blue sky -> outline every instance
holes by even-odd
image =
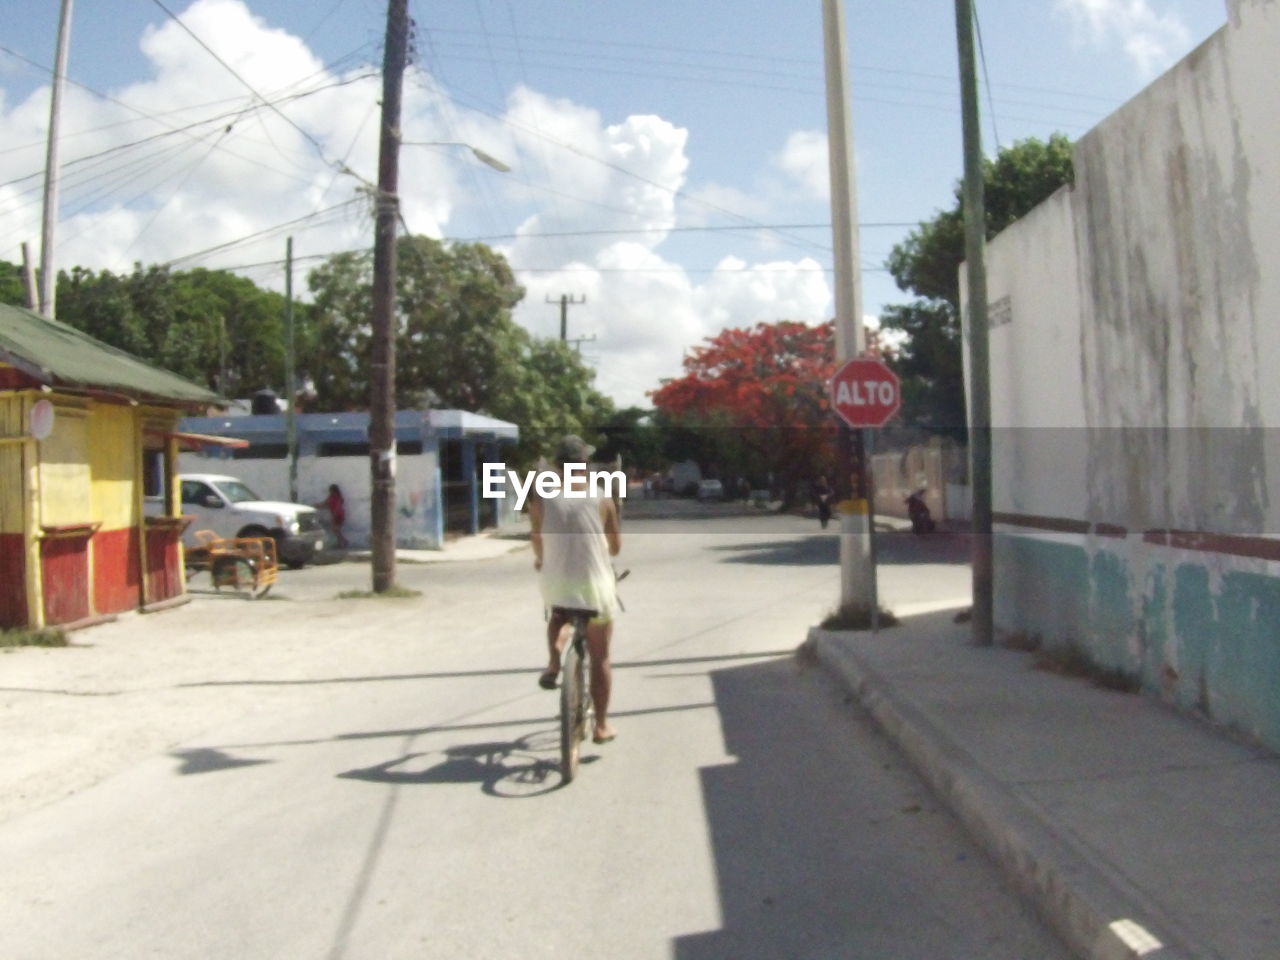
[[[417,28],[417,63],[407,85],[406,140],[466,140],[511,164],[511,174],[495,173],[456,147],[405,147],[402,190],[410,228],[450,238],[486,237],[507,254],[529,292],[517,318],[540,335],[557,332],[558,312],[544,301],[564,293],[587,297],[570,312],[571,335],[595,336],[583,349],[597,366],[600,386],[621,402],[636,402],[663,377],[677,374],[684,349],[725,326],[785,318],[819,322],[831,313],[820,0],[800,2],[513,0],[410,1]],[[375,178],[377,78],[385,11],[383,0],[162,0],[266,99],[308,91],[270,111],[151,0],[78,0],[73,25],[69,76],[96,92],[73,86],[67,98],[58,263],[124,270],[134,261],[240,268],[260,283],[281,288],[284,236],[290,232],[303,259],[367,244],[370,231],[355,178],[334,172],[340,160],[366,179]],[[905,299],[882,266],[906,227],[948,204],[961,164],[953,5],[942,0],[845,0],[853,84],[865,312]],[[1076,138],[1225,23],[1222,0],[978,0],[990,87],[983,91],[985,147],[1062,130]],[[57,4],[1,1],[0,74],[0,258],[18,260],[21,241],[38,241],[38,183],[48,92],[47,68],[53,57]]]

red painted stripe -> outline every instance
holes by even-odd
[[[1280,562],[1280,539],[1258,536],[1221,534],[1209,532],[1166,529],[1147,530],[1142,534],[1144,542],[1171,548]],[[1095,534],[1106,537],[1123,538],[1129,534],[1124,526],[1102,522],[1092,523],[1081,520],[999,512],[995,512],[992,517],[995,522],[1012,526],[1074,534]]]
[[[94,601],[96,611],[101,614],[117,613],[137,608],[142,603],[138,553],[138,531],[132,527],[95,533],[92,541],[94,554]]]
[[[1178,530],[1152,530],[1144,533],[1144,541],[1177,549],[1204,552],[1210,552],[1263,560],[1280,561],[1280,540],[1264,537],[1219,534]]]
[[[0,533],[0,628],[17,628],[29,625],[26,597],[26,561],[23,534]]]
[[[1129,533],[1125,527],[1103,522],[1091,522],[1072,519],[999,512],[993,512],[993,520],[999,523],[1057,532],[1086,535],[1091,533],[1101,536],[1115,538],[1124,538]]]
[[[148,603],[153,604],[181,595],[183,591],[178,567],[181,561],[179,541],[183,527],[154,527],[147,530],[147,549]]]
[[[52,625],[75,622],[90,617],[89,548],[89,536],[80,537],[66,536],[41,541],[41,566],[45,623]]]

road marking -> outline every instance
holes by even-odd
[[[1142,926],[1130,919],[1124,919],[1111,922],[1110,929],[1138,956],[1144,956],[1162,948],[1163,944]]]

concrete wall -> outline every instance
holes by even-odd
[[[443,546],[440,489],[437,479],[438,455],[434,448],[421,454],[397,457],[396,494],[398,511],[396,536],[398,545],[405,548],[437,549]],[[307,455],[298,458],[298,502],[315,505],[327,496],[329,483],[337,483],[343,492],[346,507],[345,536],[355,546],[367,546],[371,527],[369,460],[367,456],[345,457],[322,457]],[[183,473],[221,473],[237,477],[266,499],[289,502],[289,464],[287,459],[232,459],[218,455],[212,447],[208,453],[181,453],[178,470]]]
[[[993,241],[989,252],[998,629],[1084,646],[1100,664],[1138,674],[1145,689],[1280,747],[1280,492],[1280,380],[1270,375],[1268,359],[1280,354],[1280,134],[1270,65],[1280,44],[1280,2],[1238,0],[1229,25],[1078,142],[1075,152],[1076,180]]]

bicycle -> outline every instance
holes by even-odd
[[[572,626],[571,637],[562,654],[559,719],[562,781],[565,785],[574,779],[579,765],[580,745],[586,738],[588,725],[592,710],[589,686],[587,680],[589,673],[589,657],[587,639],[587,623],[598,614],[594,609],[556,608]],[[617,575],[618,582],[628,576],[630,571],[626,570]]]

